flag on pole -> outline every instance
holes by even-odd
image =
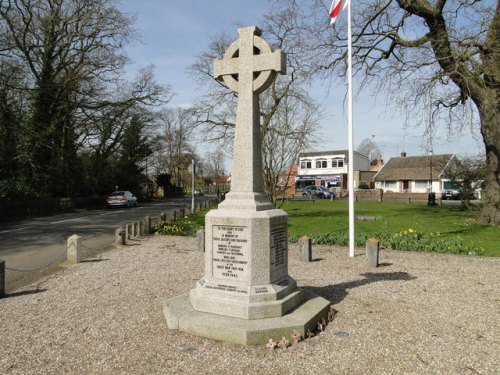
[[[347,4],[346,0],[333,0],[330,9],[330,14],[331,20],[330,18],[330,23],[332,26],[335,22],[337,17],[340,12],[341,9],[345,9],[345,8]]]

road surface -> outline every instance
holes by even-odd
[[[49,273],[60,267],[60,263],[66,259],[66,243],[69,236],[76,234],[82,237],[83,258],[88,260],[93,255],[113,245],[115,229],[125,224],[140,221],[146,216],[159,217],[161,213],[180,209],[191,205],[191,198],[179,198],[145,203],[135,208],[121,208],[81,211],[31,219],[4,224],[0,228],[0,259],[5,260],[6,270],[6,286],[7,290],[25,285],[44,274]],[[201,199],[210,199],[207,197],[197,198],[197,202]]]

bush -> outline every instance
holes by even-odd
[[[439,233],[435,233],[423,234],[412,229],[408,229],[398,233],[379,232],[372,236],[379,240],[382,246],[389,249],[405,251],[432,252],[471,255],[482,255],[485,249],[472,246],[466,246],[461,237],[447,238],[442,238]],[[340,233],[334,232],[314,234],[309,235],[313,244],[318,244],[344,246],[348,246],[348,235],[345,231]],[[355,242],[356,246],[361,247],[365,246],[367,240],[370,236],[368,234],[360,233],[355,238]],[[290,243],[294,243],[298,242],[299,236],[295,235],[289,238]]]
[[[154,232],[164,235],[189,236],[195,236],[197,231],[197,230],[202,227],[188,220],[184,219],[178,221],[166,222],[158,224],[153,227]]]
[[[22,201],[28,199],[35,199],[38,197],[36,192],[25,182],[19,179],[4,179],[0,181],[0,200]]]

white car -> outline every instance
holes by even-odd
[[[107,196],[106,201],[106,208],[110,208],[114,206],[133,207],[136,207],[138,204],[137,198],[129,191],[114,191]]]

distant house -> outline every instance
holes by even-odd
[[[452,154],[447,154],[427,156],[415,156],[409,157],[403,152],[400,157],[393,157],[388,160],[374,177],[375,183],[375,188],[381,189],[385,192],[408,192],[415,193],[440,192],[445,188],[449,180],[443,178],[443,172],[456,155]]]
[[[299,154],[299,162],[295,184],[297,191],[299,191],[304,187],[311,184],[324,186],[328,188],[335,187],[343,189],[347,189],[348,164],[348,150],[335,150],[333,151],[305,152]],[[356,188],[363,182],[369,185],[375,172],[370,172],[370,167],[368,157],[357,152],[354,152],[353,168],[354,172],[354,187]]]

